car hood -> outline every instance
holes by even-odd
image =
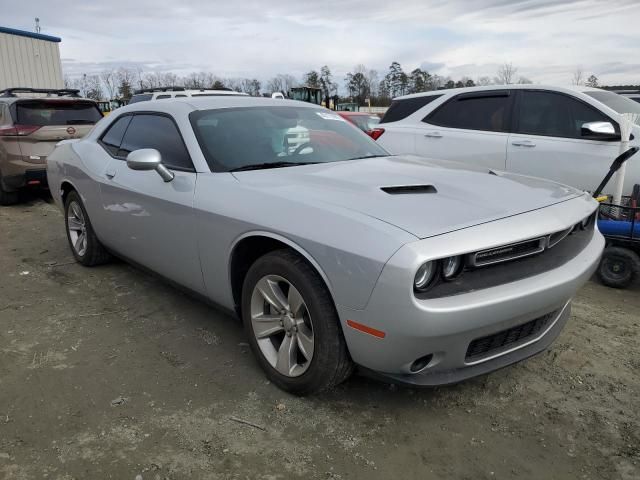
[[[541,179],[478,168],[454,162],[427,159],[406,155],[251,171],[233,173],[246,188],[257,189],[267,194],[280,196],[292,202],[299,202],[317,206],[329,204],[358,212],[395,226],[420,238],[424,238],[542,208],[585,194],[571,187]]]

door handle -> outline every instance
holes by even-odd
[[[108,179],[111,179],[115,177],[117,171],[110,169],[106,171],[105,174]]]
[[[424,137],[431,138],[442,138],[442,134],[441,134],[437,131],[434,131],[424,134]]]
[[[513,141],[512,144],[514,146],[528,147],[531,148],[536,146],[537,145],[533,142],[529,140],[516,140],[518,141]]]

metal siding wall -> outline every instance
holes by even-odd
[[[0,33],[0,89],[12,87],[57,88],[64,88],[58,43],[3,33]]]

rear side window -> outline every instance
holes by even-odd
[[[125,157],[132,151],[145,148],[152,148],[158,150],[162,157],[162,163],[169,168],[193,171],[193,166],[191,160],[177,127],[173,121],[166,116],[147,114],[140,114],[133,117],[127,129],[119,149],[118,156]]]
[[[111,125],[101,139],[101,142],[105,149],[113,156],[117,156],[119,148],[126,130],[132,118],[131,114],[119,118]]]
[[[523,91],[521,94],[516,122],[516,133],[569,138],[581,138],[581,128],[584,123],[600,121],[605,122],[611,121],[608,117],[596,109],[578,100],[562,94],[543,91]]]
[[[500,132],[508,131],[511,103],[510,92],[500,91],[477,94],[464,94],[456,96],[433,112],[422,121],[431,124],[446,127],[474,130]]]
[[[129,103],[131,104],[136,103],[142,101],[147,101],[152,99],[153,94],[140,94],[136,95],[133,95],[130,100]]]
[[[379,123],[386,123],[398,121],[403,119],[414,113],[426,105],[441,97],[443,95],[427,95],[423,96],[392,101],[391,105]]]
[[[96,104],[89,102],[65,101],[50,101],[30,100],[28,101],[21,101],[16,103],[16,123],[22,125],[45,126],[94,124],[103,117]]]

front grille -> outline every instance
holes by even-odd
[[[467,361],[474,361],[522,343],[538,334],[546,328],[555,316],[557,312],[553,312],[535,319],[523,324],[498,332],[494,334],[476,339],[471,342],[468,347],[465,359]]]
[[[478,267],[512,260],[540,253],[544,251],[547,242],[545,237],[534,239],[490,249],[478,252],[473,255],[471,261],[472,266]]]

